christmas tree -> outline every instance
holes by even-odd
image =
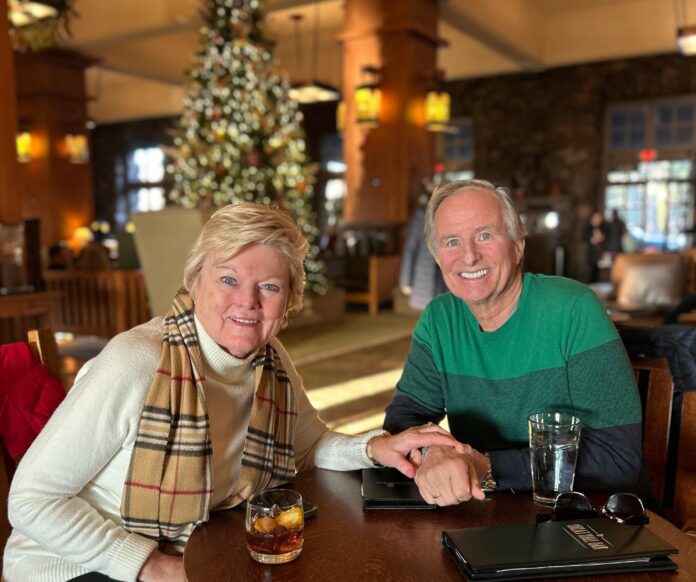
[[[309,256],[305,263],[308,291],[322,294],[327,287],[322,264],[317,258],[319,232],[311,205],[316,168],[307,158],[301,114],[296,102],[288,97],[289,85],[277,72],[270,45],[262,33],[263,18],[260,0],[204,0],[204,25],[201,29],[201,47],[190,75],[182,116],[175,131],[174,146],[169,152],[172,162],[167,169],[174,182],[171,198],[174,203],[190,208],[211,208],[242,201],[281,206],[292,215],[311,244]]]

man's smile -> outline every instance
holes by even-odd
[[[471,280],[474,279],[479,279],[485,276],[490,270],[490,268],[485,268],[487,269],[482,269],[478,271],[472,272],[462,272],[459,274],[462,278]]]

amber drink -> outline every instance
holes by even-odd
[[[301,553],[303,545],[304,518],[302,498],[299,493],[285,489],[271,489],[256,494],[247,499],[246,528],[247,546],[253,559],[259,562],[269,564],[278,564],[288,562],[296,558]]]

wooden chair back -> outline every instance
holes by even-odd
[[[631,361],[639,389],[643,411],[643,459],[647,467],[652,483],[652,495],[663,504],[671,486],[673,495],[673,484],[668,483],[670,444],[670,431],[674,391],[673,382],[667,359],[655,357],[633,357]]]
[[[643,456],[652,480],[652,494],[662,505],[666,517],[679,526],[690,525],[692,529],[696,529],[696,428],[696,391],[675,391],[667,359],[658,357],[635,357],[631,359],[641,395],[644,421],[643,446]]]
[[[53,332],[48,329],[29,330],[27,335],[29,348],[37,359],[44,365],[54,377],[60,378],[60,365],[57,346]],[[8,468],[15,463],[0,442],[0,574],[2,570],[2,554],[11,530],[7,511],[10,480]]]
[[[370,316],[376,316],[382,303],[393,300],[394,289],[398,286],[400,259],[399,255],[373,255],[368,258],[367,262],[368,276],[367,289],[360,291],[347,291],[345,295],[347,303],[354,303],[367,304]]]
[[[61,375],[60,364],[57,345],[52,329],[34,329],[27,332],[28,343],[29,347],[33,354],[48,370],[54,377],[60,379]]]

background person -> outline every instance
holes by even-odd
[[[415,447],[456,442],[438,426],[425,426],[391,437],[380,430],[353,437],[329,431],[310,403],[291,360],[276,335],[290,315],[301,309],[304,280],[303,264],[308,246],[297,225],[282,211],[255,204],[225,206],[211,217],[194,245],[185,266],[184,283],[168,314],[116,336],[95,359],[83,366],[73,388],[24,457],[13,480],[9,501],[9,516],[14,529],[6,547],[3,573],[5,582],[72,580],[184,581],[183,564],[180,555],[195,524],[208,520],[210,510],[234,507],[255,492],[287,482],[300,470],[314,466],[347,471],[379,464],[396,467],[412,477],[415,468],[406,458]]]
[[[619,216],[618,210],[612,209],[609,220],[605,221],[604,226],[605,239],[604,244],[604,250],[610,254],[613,259],[618,254],[624,252],[624,238],[628,231],[626,224]]]
[[[419,197],[418,204],[414,211],[408,227],[407,236],[401,258],[399,285],[403,293],[408,296],[409,306],[422,311],[434,297],[447,291],[440,269],[428,249],[424,231],[426,205],[433,187],[431,183],[430,189],[425,189],[424,193]]]
[[[414,331],[412,346],[392,403],[388,406],[384,427],[393,433],[428,421],[439,422],[447,416],[453,436],[470,447],[465,452],[431,446],[424,455],[414,452],[414,462],[421,463],[414,479],[426,501],[448,506],[480,495],[468,485],[480,479],[504,489],[531,490],[531,476],[527,429],[527,416],[537,412],[567,412],[579,417],[583,423],[575,485],[579,488],[630,489],[639,477],[641,453],[641,408],[632,370],[616,330],[594,293],[587,287],[570,279],[521,273],[526,231],[507,193],[485,181],[471,180],[446,184],[435,191],[427,207],[425,236],[451,291],[429,302]]]
[[[591,215],[588,223],[583,230],[582,239],[587,245],[586,257],[590,273],[588,282],[593,283],[599,281],[599,262],[604,252],[605,237],[604,220],[601,212],[595,211]]]
[[[80,270],[85,271],[100,271],[111,270],[112,267],[109,250],[104,244],[105,236],[101,231],[95,231],[93,237],[81,250],[75,262],[75,267]]]

